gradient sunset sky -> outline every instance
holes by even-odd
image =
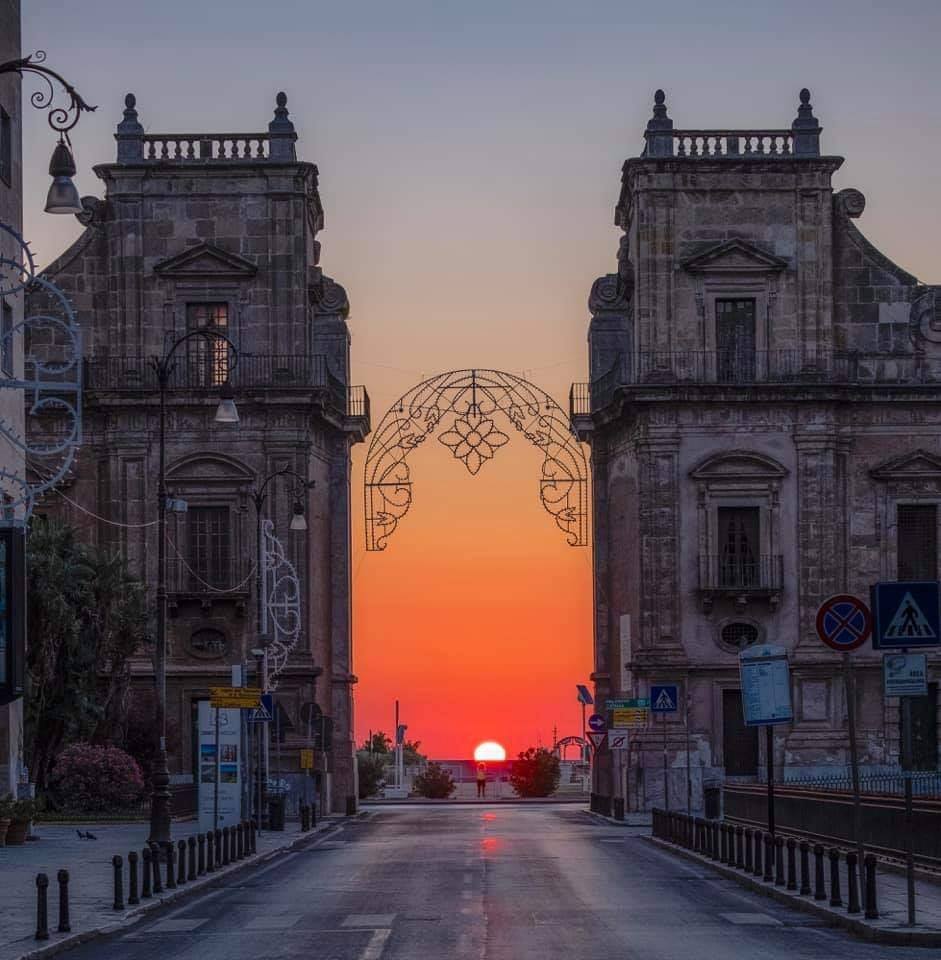
[[[113,132],[129,90],[137,94],[141,123],[153,132],[252,131],[266,129],[278,90],[287,91],[301,157],[319,164],[326,216],[321,263],[350,293],[355,380],[368,385],[375,425],[392,402],[421,379],[450,369],[485,366],[522,374],[566,405],[569,383],[586,378],[586,297],[594,277],[614,270],[618,236],[612,220],[622,161],[639,152],[655,89],[663,86],[677,127],[789,127],[805,85],[824,129],[822,150],[848,158],[834,183],[863,190],[868,204],[859,226],[887,254],[924,282],[941,281],[941,111],[939,51],[941,3],[906,0],[880,5],[846,2],[583,2],[356,2],[201,0],[23,0],[24,52],[45,48],[51,64],[100,107],[72,132],[81,193],[101,194],[91,165],[114,158]],[[365,445],[354,454],[354,645],[358,738],[392,726],[393,699],[399,696],[409,733],[437,757],[467,757],[482,739],[497,739],[512,752],[578,730],[574,683],[586,682],[591,669],[591,551],[569,547],[538,500],[539,455],[515,436],[474,479],[438,443],[428,443],[412,458],[415,504],[383,554],[365,554],[361,486]],[[77,221],[42,214],[52,140],[43,115],[26,108],[24,230],[44,264],[79,233]]]

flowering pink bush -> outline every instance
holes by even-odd
[[[144,790],[144,782],[139,765],[128,753],[116,747],[78,743],[65,748],[57,757],[50,778],[51,789],[58,804],[71,810],[98,811],[127,808],[140,800]]]

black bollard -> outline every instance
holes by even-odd
[[[151,863],[153,882],[153,893],[157,895],[163,892],[162,881],[160,867],[160,847],[155,841],[148,844],[151,854]]]
[[[257,824],[254,820],[250,822],[251,851],[254,855],[257,851]]]
[[[316,804],[312,803],[309,807],[309,828],[313,830],[316,826]]]
[[[216,828],[214,832],[215,842],[216,864],[217,868],[223,864],[223,854],[222,839],[223,835],[220,828]]]
[[[858,859],[857,854],[853,852],[849,852],[846,856],[848,875],[847,879],[848,887],[848,913],[853,914],[860,912],[860,903],[858,883]]]
[[[789,890],[797,890],[796,873],[796,860],[795,856],[797,843],[793,838],[788,838],[787,843],[787,881],[786,888]]]
[[[809,854],[809,843],[806,841],[801,841],[799,846],[801,861],[801,880],[799,893],[802,895],[810,895],[812,891],[810,879]]]
[[[49,939],[47,904],[47,893],[49,881],[47,875],[43,873],[39,873],[36,878],[37,896],[37,921],[35,937],[36,940],[44,940]]]
[[[237,860],[237,853],[236,840],[237,832],[236,827],[233,826],[229,828],[229,849],[230,863],[235,863]]]
[[[721,863],[726,864],[728,863],[728,844],[727,825],[723,823],[719,825],[719,840],[720,854],[719,858]]]
[[[744,870],[750,874],[753,870],[752,841],[752,830],[749,828],[744,828],[744,844],[745,848],[744,863]]]
[[[820,901],[826,900],[824,866],[824,849],[822,845],[816,844],[813,849],[815,862],[815,886],[814,899]]]
[[[735,866],[740,869],[745,869],[744,855],[743,826],[737,826],[734,828],[735,838]]]
[[[709,825],[711,833],[711,844],[710,855],[713,860],[720,860],[719,839],[719,824],[715,822],[711,822]]]
[[[759,878],[763,877],[763,835],[761,830],[755,830],[753,834],[753,875]]]
[[[775,885],[782,886],[785,884],[784,868],[784,839],[779,836],[775,836],[774,843]],[[794,857],[791,857],[792,862]]]
[[[879,915],[877,907],[876,890],[876,857],[872,854],[867,854],[864,861],[865,879],[865,915],[866,919],[878,919]]]
[[[188,854],[188,868],[187,879],[190,881],[196,880],[197,876],[196,849],[196,837],[191,835],[187,840]]]
[[[187,847],[185,839],[180,839],[177,844],[178,854],[178,863],[177,884],[181,885],[185,884],[187,878],[186,873],[186,855]]]
[[[138,855],[136,851],[131,851],[128,855],[129,888],[127,901],[128,905],[137,905],[140,901],[138,894]]]
[[[205,847],[206,837],[202,832],[197,835],[198,851],[198,863],[197,867],[198,875],[203,875],[206,871],[206,852]]]
[[[166,858],[166,886],[167,890],[176,889],[177,885],[175,871],[175,847],[171,840],[163,842],[163,851]]]
[[[229,837],[229,829],[227,826],[222,828],[222,840],[223,858],[222,862],[224,866],[230,864]]]
[[[763,875],[763,880],[767,882],[772,882],[774,878],[774,858],[775,852],[774,839],[770,833],[764,833],[764,840],[765,867]]]
[[[148,847],[144,847],[142,851],[142,880],[141,899],[148,899],[152,897],[151,878],[152,871],[151,858],[151,852]]]
[[[215,872],[215,855],[214,842],[215,838],[213,829],[206,832],[206,872]]]
[[[68,890],[69,878],[68,870],[60,869],[57,874],[57,878],[59,886],[59,919],[57,928],[58,932],[71,932],[69,909],[69,894]]]
[[[830,897],[829,902],[830,906],[838,907],[843,905],[840,889],[840,879],[839,870],[840,852],[835,848],[831,848],[828,853],[830,864]]]
[[[242,822],[239,822],[236,828],[236,858],[239,860],[243,859],[244,855],[244,827]]]
[[[123,858],[119,855],[114,855],[112,859],[113,871],[114,900],[113,909],[117,911],[124,909],[123,878]]]

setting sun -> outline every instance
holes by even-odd
[[[480,743],[474,750],[474,761],[490,761],[501,762],[506,759],[506,752],[503,746],[494,741],[487,741]]]

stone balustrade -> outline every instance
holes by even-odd
[[[202,133],[198,134],[146,134],[142,137],[144,161],[161,162],[186,162],[268,160],[270,155],[269,135],[265,133]]]
[[[772,158],[777,157],[788,158],[793,156],[794,140],[792,131],[788,129],[771,130],[672,130],[673,144],[673,155],[678,157],[725,158],[738,159],[752,157]]]

